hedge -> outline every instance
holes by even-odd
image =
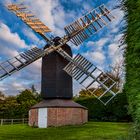
[[[122,93],[121,93],[117,95],[110,103],[105,106],[96,98],[94,97],[82,97],[76,98],[73,100],[80,104],[88,108],[88,112],[89,114],[88,116],[89,120],[100,121],[117,121],[122,122],[131,121],[131,117],[128,113],[128,103],[126,98],[126,94]]]
[[[135,139],[140,140],[140,0],[125,0],[123,6],[127,8],[126,13],[126,19],[128,24],[127,26],[126,37],[126,41],[127,45],[125,57],[126,69],[126,83],[124,87],[124,92],[126,92],[128,98],[129,106],[129,111],[132,115],[133,120],[135,123]]]

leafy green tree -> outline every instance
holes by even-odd
[[[35,105],[37,102],[35,95],[33,94],[31,90],[27,89],[23,91],[18,95],[17,94],[17,98],[16,98],[18,103],[20,104],[19,109],[19,111],[21,115],[21,117],[28,117],[28,112],[31,106]]]
[[[0,118],[23,118],[28,117],[28,112],[31,106],[35,105],[37,103],[41,100],[41,96],[40,95],[36,90],[34,86],[32,86],[31,89],[26,89],[23,91],[21,91],[19,95],[15,96],[5,96],[1,91],[0,93],[0,97],[3,97],[4,99],[5,100],[0,100]]]
[[[5,100],[1,102],[0,107],[0,111],[1,109],[0,113],[0,117],[3,118],[15,118],[15,117],[17,114],[19,105],[16,100],[16,97],[12,96],[8,96],[10,97],[6,97]]]

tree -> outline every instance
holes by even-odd
[[[117,84],[116,85],[118,89],[121,89],[122,88],[125,81],[125,69],[124,60],[119,60],[119,61],[115,63],[115,64],[110,66],[111,68],[111,72],[108,72],[108,75],[111,75],[109,76],[117,82]]]
[[[40,93],[38,93],[34,85],[31,86],[31,91],[34,95],[36,99],[38,102],[41,101],[42,98]]]
[[[34,85],[32,85],[31,88],[32,93],[36,93],[38,91],[36,90]]]
[[[0,101],[4,100],[5,98],[4,92],[3,94],[0,90]]]
[[[33,94],[31,90],[27,89],[23,91],[18,95],[17,94],[17,98],[16,98],[18,103],[20,104],[19,108],[19,112],[21,115],[21,117],[28,117],[28,112],[31,106],[35,105],[37,102],[35,95]]]
[[[17,114],[18,110],[19,104],[18,102],[17,104],[16,97],[12,96],[8,96],[8,98],[7,96],[3,102],[1,102],[0,107],[0,111],[1,109],[0,114],[0,118],[15,118],[16,115],[17,117],[18,112]]]
[[[20,92],[20,94],[16,96],[5,96],[1,91],[0,93],[0,97],[3,97],[4,99],[5,100],[0,100],[0,118],[23,118],[28,117],[28,112],[31,106],[35,105],[37,103],[41,100],[41,97],[39,93],[38,94],[34,86],[32,86],[31,89],[26,89]]]
[[[79,93],[79,97],[94,97],[94,95],[99,96],[104,92],[103,89],[98,87],[96,88],[92,87],[94,88],[86,89],[84,90],[83,88]]]

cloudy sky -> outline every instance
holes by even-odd
[[[84,14],[88,11],[104,3],[112,12],[116,19],[113,22],[96,34],[79,46],[78,47],[73,45],[71,46],[74,54],[80,53],[104,71],[110,70],[110,65],[114,65],[119,62],[123,61],[123,53],[121,48],[119,48],[120,40],[122,36],[122,27],[125,21],[122,21],[124,14],[120,9],[113,9],[119,4],[118,0],[25,0],[19,1],[17,2],[24,2],[25,6],[26,4],[34,14],[51,29],[54,35],[58,35],[62,37],[65,33],[64,30],[64,26],[65,26]],[[36,34],[20,20],[13,14],[6,9],[3,5],[7,3],[16,2],[15,0],[4,0],[0,4],[0,63],[3,61],[16,55],[20,52],[22,52],[34,46],[42,47],[45,43],[42,38],[41,38]],[[33,84],[40,92],[40,87],[41,75],[40,71],[41,67],[41,60],[38,60],[29,66],[7,78],[0,82],[0,91],[1,91],[8,95],[15,95],[25,88],[30,88]],[[74,81],[74,89],[73,91],[75,95],[82,87],[78,83]]]

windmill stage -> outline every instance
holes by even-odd
[[[73,59],[71,47],[67,44],[69,41],[78,46],[91,36],[94,35],[114,20],[114,17],[104,4],[92,10],[64,28],[66,34],[61,38],[57,36],[52,38],[51,38],[46,34],[51,33],[51,30],[45,25],[30,11],[22,4],[10,4],[5,6],[18,17],[26,24],[36,33],[40,35],[46,42],[46,45],[42,48],[35,47],[20,54],[0,64],[0,80],[3,80],[14,73],[20,70],[34,62],[40,58],[42,58],[41,83],[41,95],[43,99],[41,102],[35,105],[30,109],[29,114],[29,126],[36,126],[40,128],[45,128],[51,126],[73,125],[86,123],[88,120],[88,112],[87,108],[76,103],[72,100],[73,96],[73,79],[74,79],[92,94],[97,98],[105,105],[107,105],[111,99],[112,99],[117,95],[118,91],[114,91],[114,87],[116,84],[116,82],[97,67],[80,54],[77,54]],[[97,89],[95,85],[103,91],[101,94],[95,94]],[[104,100],[103,96],[108,96],[108,100]],[[108,80],[112,84],[108,86]]]

